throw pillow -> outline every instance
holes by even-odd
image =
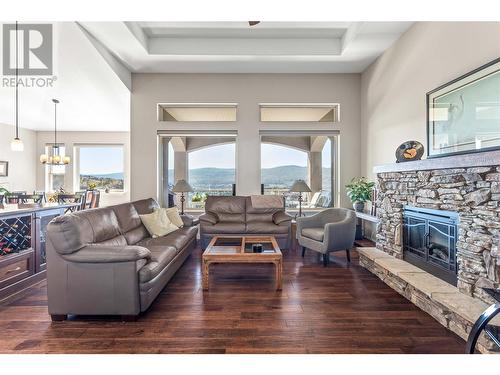
[[[149,214],[139,215],[142,222],[150,234],[154,238],[164,236],[178,229],[168,218],[167,214],[162,210],[157,210]]]
[[[182,228],[184,225],[183,221],[180,215],[177,207],[173,207],[169,208],[165,208],[166,213],[171,222],[179,228]]]

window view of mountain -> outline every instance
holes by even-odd
[[[88,189],[89,186],[99,190],[124,190],[124,177],[122,172],[116,172],[118,173],[98,174],[91,174],[93,175],[85,174],[80,174],[80,189]]]
[[[232,168],[198,168],[189,170],[189,182],[195,191],[208,191],[212,189],[225,188],[230,188],[235,181],[235,170]],[[307,180],[307,167],[291,165],[268,168],[261,169],[262,183],[267,187],[289,188],[295,180],[300,179]],[[329,190],[330,186],[330,168],[323,168],[323,190]],[[171,184],[173,184],[174,178],[174,172],[170,168],[168,177]]]

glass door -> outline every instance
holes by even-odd
[[[410,216],[405,216],[405,229],[404,233],[405,237],[404,242],[407,250],[413,254],[418,256],[426,260],[427,255],[426,246],[426,220]]]

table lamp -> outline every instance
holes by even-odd
[[[172,189],[172,192],[177,193],[181,193],[181,215],[185,214],[184,213],[184,204],[185,200],[184,193],[193,191],[193,188],[183,179],[179,180],[178,180]]]
[[[290,189],[290,192],[298,192],[299,194],[299,199],[298,197],[299,203],[299,217],[303,216],[302,215],[302,209],[301,207],[303,199],[302,198],[302,193],[305,192],[311,192],[311,190],[304,180],[298,179],[300,180],[296,180]]]

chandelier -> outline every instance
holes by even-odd
[[[51,99],[54,104],[54,142],[48,154],[44,154],[40,155],[40,163],[48,165],[66,165],[70,163],[70,156],[60,156],[60,150],[59,146],[57,142],[57,105],[60,102],[56,99]]]

